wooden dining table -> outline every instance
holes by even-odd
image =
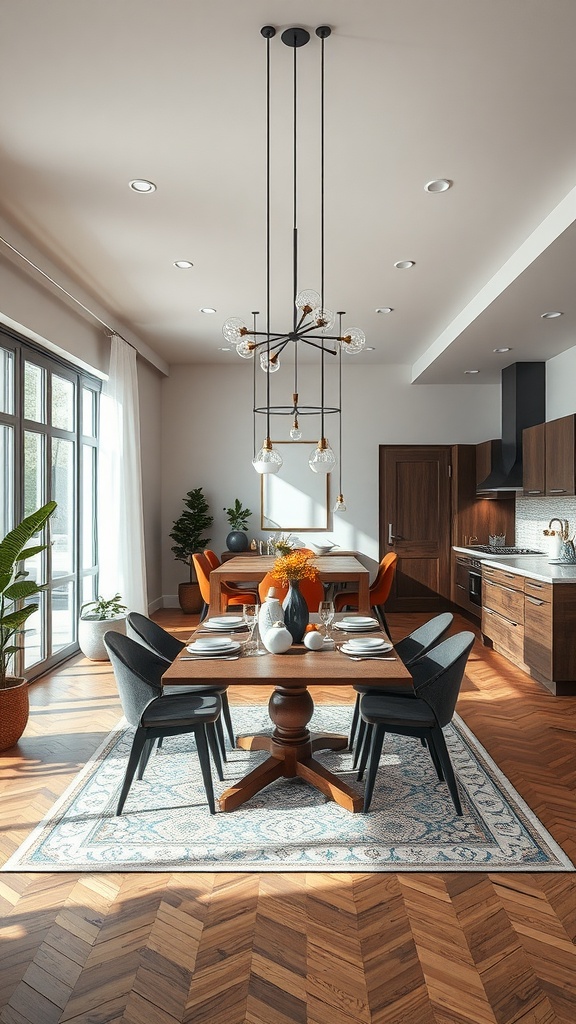
[[[222,582],[259,582],[274,568],[275,556],[239,555],[228,560],[210,573],[210,595],[209,614],[218,616],[226,607],[222,595]],[[319,579],[325,583],[352,583],[358,592],[359,612],[367,614],[370,610],[369,587],[370,572],[355,555],[328,555],[311,557],[310,562],[319,569]]]
[[[344,750],[349,742],[347,736],[324,733],[310,733],[308,726],[315,710],[311,690],[316,686],[336,686],[349,687],[359,683],[379,689],[412,690],[412,678],[393,650],[387,653],[390,660],[353,660],[339,651],[339,644],[350,635],[340,631],[334,649],[311,651],[302,645],[293,645],[284,655],[240,656],[235,661],[216,657],[206,660],[197,660],[184,649],[162,676],[163,685],[189,685],[211,682],[230,686],[259,685],[273,688],[268,706],[271,723],[274,727],[271,733],[237,737],[237,746],[242,749],[268,751],[269,756],[251,772],[228,788],[219,799],[221,811],[234,810],[276,779],[300,777],[349,811],[358,812],[363,808],[363,797],[313,756],[319,750]],[[230,632],[229,636],[241,640],[243,635]],[[192,637],[204,632],[201,625]],[[386,635],[375,631],[371,636]]]

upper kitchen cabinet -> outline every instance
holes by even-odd
[[[546,463],[545,459],[546,447],[545,433],[546,423],[541,423],[523,430],[523,496],[540,496],[546,494]]]
[[[523,431],[523,492],[525,496],[571,496],[576,494],[576,416],[573,414],[528,428]]]

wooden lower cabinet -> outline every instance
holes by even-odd
[[[557,695],[576,695],[576,584],[551,584],[485,566],[483,570],[483,594],[482,627],[483,640]]]

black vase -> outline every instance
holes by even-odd
[[[226,542],[228,550],[235,552],[242,552],[248,550],[249,544],[247,533],[237,530],[236,531],[232,531],[227,535]]]
[[[292,635],[294,643],[298,643],[302,642],[306,627],[309,622],[309,611],[307,603],[300,590],[299,581],[294,581],[289,584],[288,591],[282,605],[284,612],[284,618],[285,626]]]

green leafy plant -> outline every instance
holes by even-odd
[[[252,515],[252,511],[247,508],[243,508],[240,500],[236,498],[233,507],[224,508],[231,530],[247,531],[248,527],[248,518]]]
[[[115,596],[107,600],[99,595],[97,600],[85,603],[80,610],[80,617],[85,619],[96,620],[107,620],[122,615],[122,612],[127,611],[127,606],[121,603],[121,596],[118,592]],[[85,609],[92,609],[86,613]]]
[[[23,633],[26,620],[38,610],[38,603],[28,603],[22,607],[21,603],[36,595],[46,588],[46,584],[40,585],[34,581],[27,579],[29,572],[20,566],[23,561],[47,549],[48,544],[38,544],[27,547],[31,539],[40,532],[57,507],[57,502],[51,501],[27,517],[23,521],[6,535],[0,544],[0,689],[6,689],[13,685],[12,677],[7,674],[12,657],[23,646],[15,641]]]
[[[174,521],[170,536],[176,543],[171,549],[177,559],[182,561],[189,566],[190,576],[190,582],[194,582],[194,573],[192,559],[192,554],[202,550],[208,546],[211,537],[202,536],[213,524],[213,516],[209,514],[209,505],[203,493],[203,489],[199,487],[188,492],[184,502],[185,509],[179,518]]]

